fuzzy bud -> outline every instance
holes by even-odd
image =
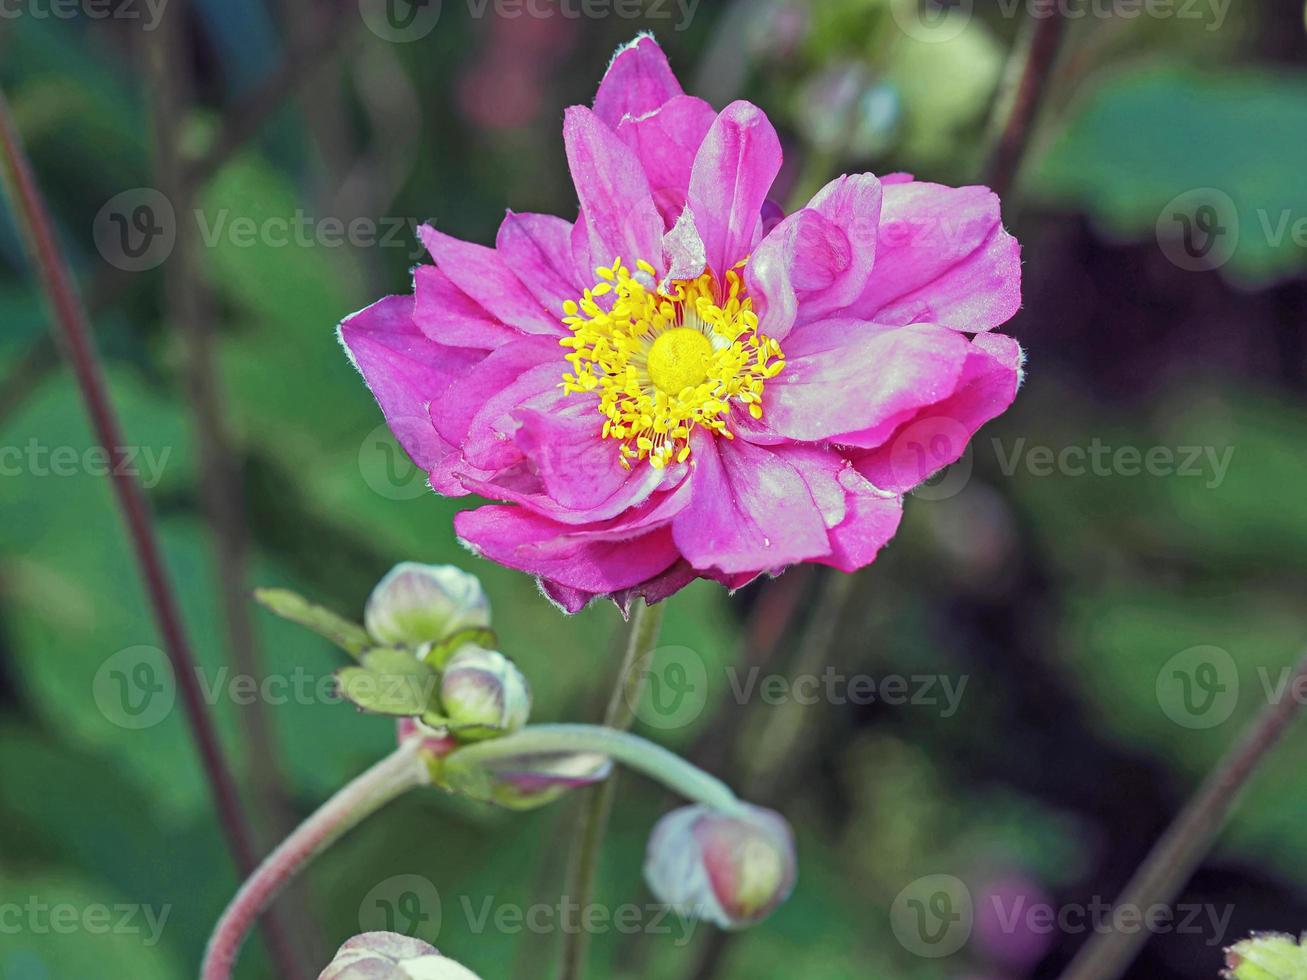
[[[650,888],[658,899],[686,913],[728,929],[743,929],[765,919],[791,892],[798,874],[792,832],[783,817],[774,811],[746,804],[740,813],[728,814],[700,805],[684,807],[665,815],[655,827],[647,848],[644,872]]]
[[[1226,950],[1227,969],[1222,975],[1230,980],[1290,980],[1307,977],[1307,933],[1302,944],[1291,935],[1275,933],[1254,933],[1251,937],[1238,943]]]
[[[427,565],[411,562],[402,562],[394,567],[374,588],[365,607],[365,625],[368,633],[381,644],[414,648],[438,641],[461,629],[489,626],[490,620],[489,602],[477,577],[450,565]]]
[[[501,653],[469,644],[464,646],[447,661],[443,671],[440,694],[441,704],[451,731],[463,739],[485,738],[509,733],[522,727],[530,716],[531,696],[527,681],[519,669]]]
[[[373,932],[359,935],[348,940],[341,946],[333,960],[319,976],[318,980],[481,980],[474,973],[454,961],[440,955],[435,948],[420,940],[389,932]]]

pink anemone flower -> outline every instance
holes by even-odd
[[[786,218],[767,196],[783,160],[776,132],[760,108],[740,100],[720,111],[682,91],[658,43],[642,35],[613,57],[591,108],[571,106],[564,117],[564,142],[580,205],[577,220],[508,211],[492,248],[461,241],[426,225],[420,235],[434,262],[416,267],[413,295],[387,297],[344,321],[339,335],[403,447],[440,494],[501,500],[457,514],[455,532],[477,554],[536,576],[547,596],[571,613],[598,596],[659,601],[701,576],[734,588],[798,562],[817,562],[850,572],[870,563],[899,525],[904,494],[962,454],[976,429],[1011,405],[1023,374],[1020,346],[994,330],[1020,307],[1020,246],[1002,227],[998,198],[986,187],[951,188],[902,176],[841,175]]]

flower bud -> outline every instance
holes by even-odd
[[[528,810],[549,804],[571,790],[603,781],[611,774],[612,762],[607,756],[592,752],[527,754],[497,759],[484,763],[470,763],[459,757],[466,755],[456,750],[441,760],[433,775],[435,782],[447,790],[479,801],[493,803],[513,810]]]
[[[374,588],[366,604],[364,618],[367,631],[379,643],[413,648],[438,641],[461,629],[489,626],[491,607],[479,581],[475,576],[450,565],[426,565],[404,561],[394,567]]]
[[[454,961],[440,955],[435,948],[420,940],[389,932],[370,932],[353,937],[342,945],[333,960],[319,976],[318,980],[481,980],[474,973]]]
[[[519,669],[501,653],[469,644],[461,648],[445,663],[441,683],[440,699],[450,730],[463,739],[485,738],[508,733],[522,727],[530,714],[531,697],[527,681]]]
[[[1228,968],[1222,975],[1230,980],[1284,980],[1288,978],[1307,977],[1307,933],[1301,945],[1292,935],[1274,933],[1254,933],[1251,937],[1238,943],[1226,950],[1226,963]]]
[[[797,873],[792,832],[783,817],[774,811],[746,804],[740,812],[728,814],[700,805],[679,808],[664,816],[655,827],[647,848],[644,871],[647,882],[655,897],[685,913],[714,923],[725,929],[742,929],[763,920],[790,895]]]

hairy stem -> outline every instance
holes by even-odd
[[[422,738],[411,738],[402,743],[398,749],[341,789],[282,842],[241,887],[218,921],[207,947],[200,980],[228,980],[242,944],[253,924],[282,887],[314,857],[384,805],[409,790],[429,782],[428,770],[420,754]]]
[[[643,691],[648,665],[661,628],[663,604],[651,606],[639,599],[633,614],[625,656],[604,717],[604,727],[616,731],[624,731],[630,728],[634,717],[634,709]],[[616,773],[591,791],[572,845],[566,897],[585,908],[591,900],[603,839],[611,812],[616,786]],[[559,980],[582,980],[589,939],[584,930],[564,934]]]
[[[1115,908],[1143,908],[1171,903],[1184,886],[1209,850],[1243,788],[1301,711],[1301,701],[1290,694],[1307,674],[1307,655],[1289,679],[1279,702],[1268,704],[1219,763],[1149,853],[1117,899]],[[1098,932],[1082,947],[1061,980],[1112,980],[1124,972],[1148,936],[1147,930],[1111,931]]]

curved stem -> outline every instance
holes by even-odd
[[[1225,755],[1140,865],[1113,907],[1138,909],[1171,902],[1184,886],[1210,848],[1243,787],[1285,733],[1302,707],[1302,700],[1291,694],[1307,675],[1306,656],[1285,685],[1280,701],[1268,705],[1246,730],[1239,742]],[[1148,930],[1128,931],[1112,930],[1098,933],[1084,945],[1063,975],[1062,980],[1113,980],[1125,970],[1149,935]]]
[[[413,738],[407,740],[394,752],[345,786],[286,838],[241,887],[219,920],[209,941],[201,973],[201,980],[228,980],[243,941],[258,917],[284,885],[314,857],[358,823],[404,792],[430,781],[427,768],[419,753],[423,739]]]

